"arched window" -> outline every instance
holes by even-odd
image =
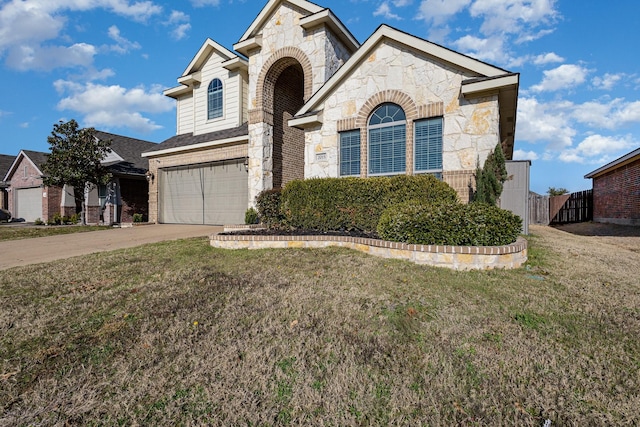
[[[404,112],[398,105],[390,103],[386,103],[381,105],[374,111],[369,120],[368,127],[368,175],[387,175],[404,173],[406,169],[406,117]]]
[[[216,78],[209,83],[208,90],[208,119],[213,119],[217,118],[222,117],[223,113],[223,91],[222,82]]]

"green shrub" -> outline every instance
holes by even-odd
[[[41,218],[37,218],[34,222],[35,225],[42,225],[46,224],[42,220]]]
[[[141,213],[134,213],[132,216],[133,222],[135,223],[139,223],[143,222],[143,214]]]
[[[256,198],[256,205],[261,222],[270,228],[282,226],[284,218],[281,212],[281,189],[263,190]]]
[[[446,203],[424,203],[417,201],[409,201],[389,207],[381,216],[377,229],[379,235],[382,239],[413,244],[430,244],[464,246],[497,246],[513,243],[517,238],[521,230],[522,224],[521,218],[510,212],[491,205],[478,203],[470,204]]]
[[[430,175],[418,175],[414,176],[400,175],[395,177],[352,178],[321,178],[293,181],[288,183],[282,193],[281,211],[285,218],[285,224],[293,228],[308,229],[321,231],[354,230],[370,233],[375,232],[381,214],[385,208],[404,201],[417,200],[424,202],[457,202],[457,194],[450,186]]]
[[[245,224],[258,224],[259,222],[259,216],[257,210],[254,208],[250,208],[246,210],[245,215]]]
[[[61,214],[57,213],[55,213],[52,218],[48,219],[47,221],[47,225],[59,225],[63,224],[63,218]]]

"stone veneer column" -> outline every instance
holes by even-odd
[[[273,125],[263,122],[249,124],[249,144],[248,148],[249,166],[249,205],[255,207],[255,203],[257,195],[264,190],[273,188],[273,178],[272,174],[273,166],[273,155],[272,150],[273,144],[272,139]]]

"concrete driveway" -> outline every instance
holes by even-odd
[[[149,243],[195,237],[208,236],[223,231],[223,226],[157,224],[123,228],[116,228],[98,231],[77,233],[28,239],[4,241],[0,242],[0,270],[32,264],[47,262],[93,253],[133,247]]]

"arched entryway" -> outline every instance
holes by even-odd
[[[301,65],[292,58],[284,58],[273,66],[272,70],[276,73],[281,70],[274,78],[272,109],[273,113],[273,188],[281,188],[291,180],[304,178],[304,131],[300,129],[289,127],[288,122],[304,104],[304,73]]]

